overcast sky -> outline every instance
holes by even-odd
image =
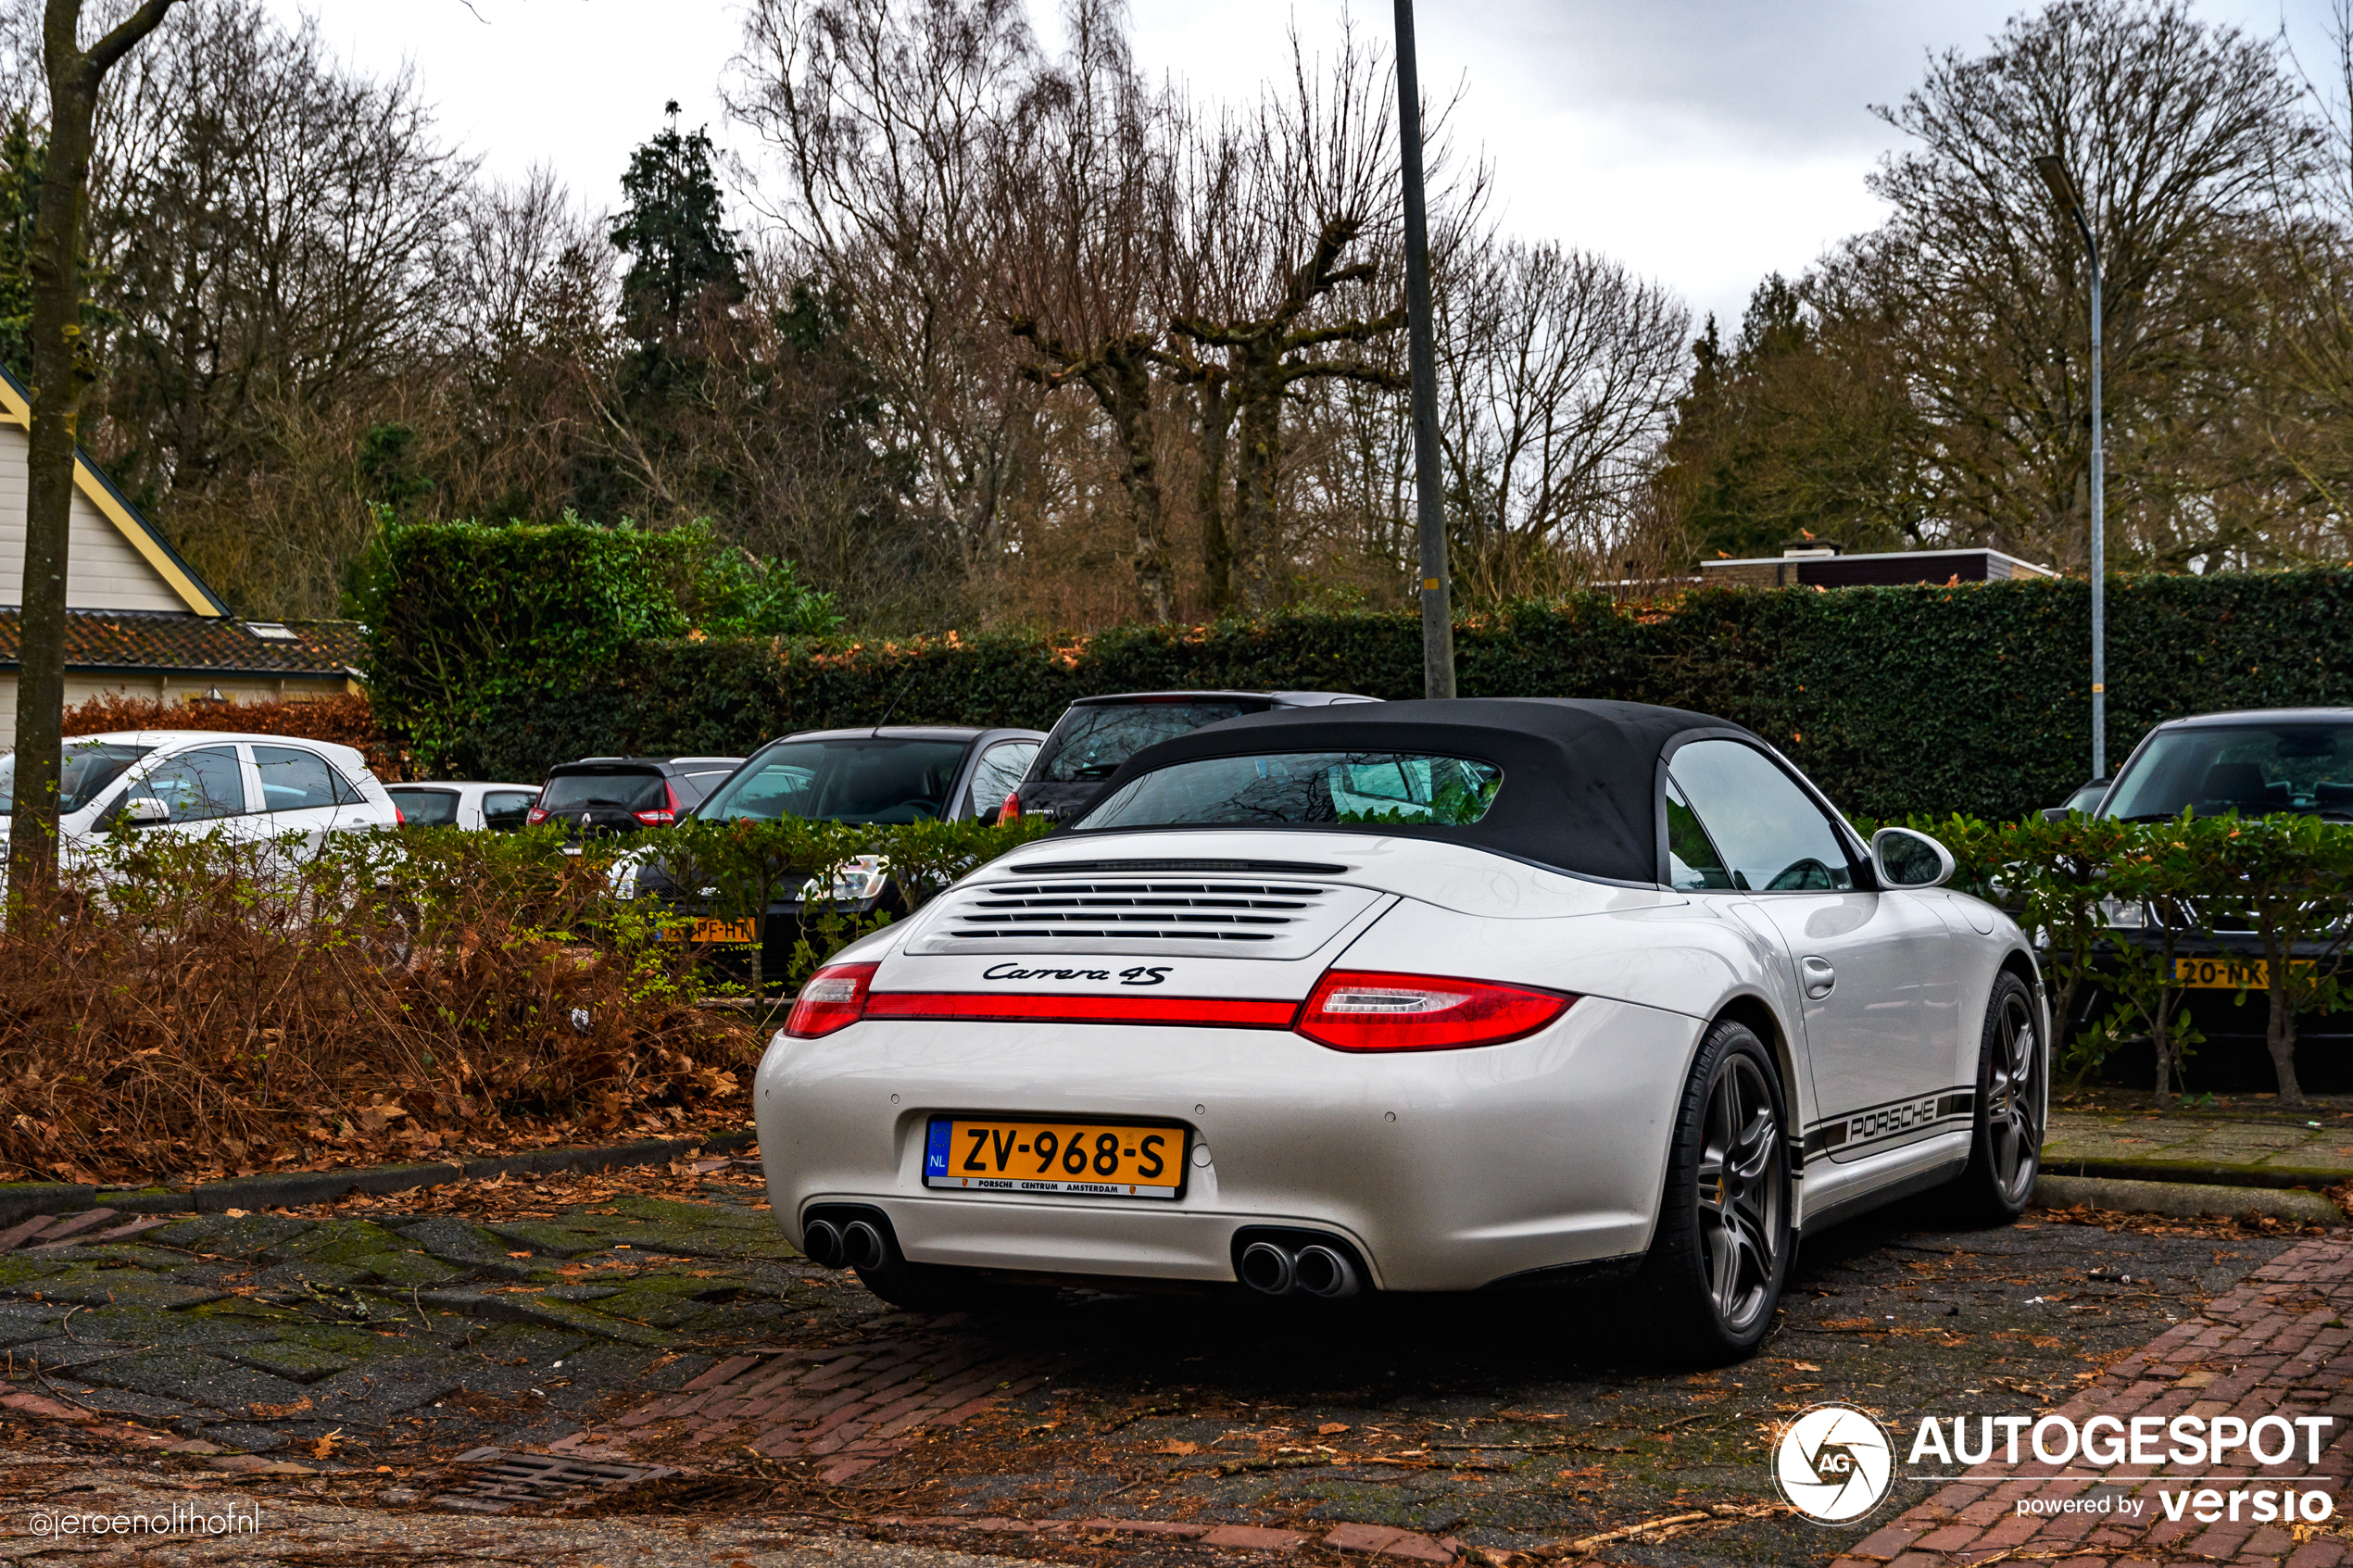
[[[1879,219],[1862,179],[1896,139],[1868,107],[1902,97],[1930,50],[1975,49],[2020,4],[1981,0],[1424,0],[1417,20],[1424,88],[1435,96],[1463,87],[1456,139],[1492,159],[1506,228],[1610,254],[1677,289],[1693,308],[1735,322],[1751,288],[1768,270],[1798,271],[1829,245]],[[631,148],[659,127],[667,98],[729,142],[714,85],[737,43],[738,9],[723,0],[312,0],[329,38],[351,61],[379,71],[411,63],[451,134],[507,177],[548,163],[586,204],[611,207]],[[1248,97],[1285,59],[1287,27],[1294,20],[1311,47],[1337,34],[1340,0],[1132,0],[1137,58],[1153,75],[1174,74],[1204,97]],[[2265,34],[2282,28],[2317,68],[2325,48],[2325,0],[2209,0],[2202,13]],[[1361,25],[1386,38],[1391,7],[1377,0],[1354,7]],[[1043,37],[1054,39],[1055,0],[1029,0]],[[297,0],[274,0],[291,18]]]

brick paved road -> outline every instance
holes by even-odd
[[[1063,1293],[1021,1313],[975,1321],[895,1313],[854,1284],[789,1256],[742,1183],[693,1202],[610,1194],[583,1203],[550,1186],[494,1214],[370,1210],[205,1219],[114,1237],[103,1220],[0,1261],[0,1442],[65,1453],[117,1453],[139,1440],[186,1485],[423,1510],[467,1481],[454,1456],[481,1445],[690,1471],[609,1502],[667,1521],[765,1518],[784,1528],[858,1528],[889,1539],[1145,1568],[1210,1563],[1218,1549],[1287,1549],[1304,1564],[1550,1550],[1593,1537],[1604,1562],[1818,1564],[1875,1535],[1925,1492],[1912,1483],[1875,1520],[1826,1531],[1779,1510],[1765,1461],[1778,1421],[1813,1401],[1849,1399],[1906,1433],[1923,1411],[2057,1407],[2284,1251],[2292,1239],[2211,1224],[2120,1230],[2042,1221],[1990,1231],[1954,1230],[1919,1204],[1816,1237],[1798,1262],[1781,1323],[1755,1360],[1700,1374],[1665,1363],[1629,1339],[1614,1293],[1370,1299],[1290,1311],[1236,1298]]]
[[[2353,1332],[2341,1314],[2353,1304],[2353,1240],[2309,1240],[2265,1264],[2236,1288],[2110,1368],[2057,1411],[2080,1423],[2097,1413],[2119,1417],[2230,1416],[2251,1424],[2265,1416],[2335,1418],[2317,1464],[2300,1442],[2287,1462],[2164,1467],[2129,1464],[1981,1464],[1838,1558],[1837,1568],[1916,1568],[2009,1560],[2062,1562],[2071,1568],[2147,1563],[2265,1564],[2331,1568],[2353,1556],[2344,1520],[2261,1524],[2227,1500],[2231,1491],[2318,1490],[2338,1498],[2353,1463]],[[2112,1503],[2107,1511],[2021,1516],[2020,1503],[2085,1498]],[[2171,1518],[2161,1496],[2202,1490],[2214,1492],[2213,1501],[2195,1496]],[[2138,1515],[2127,1520],[2113,1499],[2138,1499]],[[2199,1474],[2195,1484],[2166,1478]],[[2278,1452],[2276,1430],[2265,1446]]]

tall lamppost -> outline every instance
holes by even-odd
[[[2093,776],[2106,778],[2104,578],[2105,552],[2102,303],[2099,251],[2079,191],[2060,157],[2047,154],[2033,160],[2058,209],[2071,219],[2086,248],[2089,264],[2089,306],[2091,357],[2090,542]]]
[[[1455,691],[1450,592],[1437,430],[1434,338],[1428,251],[1422,138],[1412,0],[1394,0],[1405,234],[1411,400],[1416,474],[1419,583],[1425,652],[1425,697],[1453,698]]]

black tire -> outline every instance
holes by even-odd
[[[2048,1048],[2032,990],[2013,972],[2004,971],[1994,983],[1981,1039],[1969,1163],[1949,1189],[1956,1207],[1964,1221],[1993,1224],[2007,1223],[2023,1210],[2033,1193],[2047,1111]]]
[[[1648,1297],[1659,1348],[1679,1359],[1714,1364],[1748,1356],[1771,1328],[1793,1251],[1788,1110],[1772,1056],[1751,1029],[1727,1020],[1713,1026],[1704,1040],[1679,1107],[1660,1214],[1636,1286]]]

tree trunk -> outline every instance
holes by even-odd
[[[1227,449],[1234,419],[1234,408],[1222,372],[1205,371],[1200,380],[1199,427],[1201,467],[1198,482],[1198,507],[1202,527],[1202,563],[1209,612],[1214,619],[1231,609],[1234,600],[1234,552],[1225,512],[1225,475]]]
[[[1171,563],[1164,533],[1164,505],[1157,467],[1156,433],[1153,427],[1150,367],[1140,353],[1117,345],[1104,353],[1101,370],[1094,379],[1098,397],[1114,422],[1123,445],[1122,480],[1131,505],[1136,544],[1130,559],[1146,616],[1157,623],[1175,620]]]
[[[52,115],[34,230],[27,258],[31,292],[30,335],[31,390],[18,704],[14,742],[17,763],[7,872],[12,895],[31,894],[52,884],[57,866],[69,533],[80,403],[94,370],[82,333],[80,259],[98,90],[107,69],[161,20],[174,0],[148,0],[86,52],[78,44],[82,0],[46,0],[43,49]]]
[[[2269,1007],[2266,1043],[2274,1066],[2279,1099],[2282,1106],[2301,1107],[2306,1103],[2297,1080],[2294,1060],[2296,1041],[2295,1015],[2287,994],[2289,951],[2286,944],[2267,934],[2264,940],[2267,969],[2267,998]]]
[[[1275,521],[1275,490],[1280,456],[1280,408],[1284,383],[1277,364],[1253,364],[1255,344],[1246,346],[1237,373],[1234,398],[1239,416],[1234,546],[1241,607],[1253,615],[1267,610],[1276,594],[1272,580]]]

